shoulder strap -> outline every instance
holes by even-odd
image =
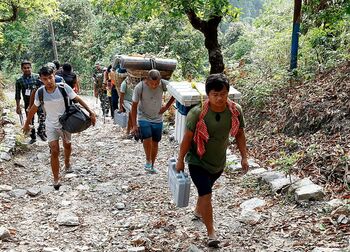
[[[62,95],[63,96],[65,105],[66,111],[68,111],[68,96],[65,90],[64,85],[64,84],[62,85],[57,85],[58,88]]]
[[[145,82],[141,81],[141,92],[139,101],[141,101],[142,100],[143,88],[144,83]]]
[[[161,82],[163,92],[167,91],[166,90],[166,85],[163,80],[163,79],[160,80]]]
[[[38,97],[41,105],[45,104],[44,103],[43,98],[43,88],[39,88],[38,91]]]

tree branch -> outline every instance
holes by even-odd
[[[190,22],[194,28],[204,33],[207,23],[199,18],[193,10],[194,9],[190,9],[186,11],[186,14],[189,19]]]
[[[12,16],[11,17],[1,18],[0,19],[0,23],[7,22],[15,21],[17,18],[18,17],[19,7],[17,6],[11,1],[10,5],[11,5],[12,12]]]

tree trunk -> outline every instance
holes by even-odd
[[[292,36],[291,49],[291,55],[290,70],[296,69],[297,67],[298,48],[299,44],[299,36],[301,17],[301,12],[302,0],[294,0],[294,7],[293,26]]]
[[[220,45],[218,41],[218,26],[221,21],[222,17],[220,16],[215,16],[211,17],[208,21],[204,21],[197,17],[197,16],[193,10],[187,11],[187,15],[192,26],[196,29],[203,33],[205,40],[205,47],[207,48],[209,57],[209,62],[211,66],[210,74],[218,73],[222,73],[224,71],[224,67],[223,58]]]
[[[49,20],[49,29],[51,37],[52,42],[52,46],[54,58],[54,60],[58,60],[57,44],[56,43],[54,30],[53,25],[51,20]]]

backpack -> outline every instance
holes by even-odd
[[[64,83],[62,87],[62,85],[57,85],[58,88],[62,95],[64,99],[65,107],[65,111],[63,115],[59,118],[59,122],[61,123],[62,127],[62,129],[68,132],[73,133],[77,133],[81,132],[91,126],[91,121],[90,117],[83,112],[78,106],[74,104],[68,105],[68,96],[64,88]],[[46,114],[43,104],[44,104],[43,97],[43,88],[38,89],[38,97],[44,111]]]

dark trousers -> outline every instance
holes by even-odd
[[[113,119],[114,117],[114,112],[117,108],[118,110],[118,105],[119,97],[118,93],[115,87],[113,86],[112,90],[111,91],[111,100],[110,104],[111,110],[111,115]]]
[[[31,129],[31,133],[30,135],[31,139],[36,139],[35,127],[34,129],[34,127]],[[24,102],[24,107],[26,115],[27,117],[28,115],[28,114],[27,110],[29,106],[29,101],[25,102],[27,101]],[[32,125],[34,126],[34,116],[31,122]]]

